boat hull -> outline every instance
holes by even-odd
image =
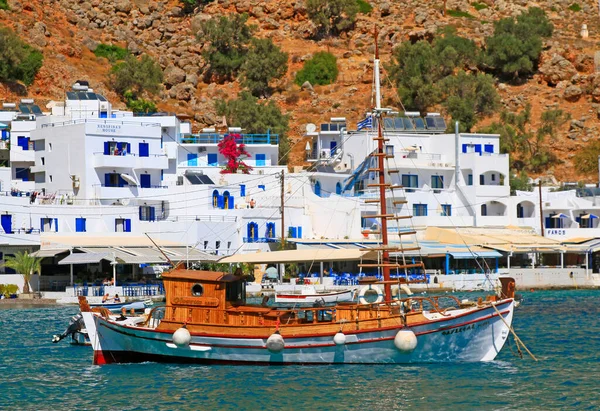
[[[104,319],[92,313],[83,313],[94,351],[94,363],[100,365],[105,364],[149,361],[183,363],[266,364],[331,364],[340,363],[351,364],[459,362],[491,361],[496,357],[507,340],[514,309],[514,300],[508,299],[496,303],[497,311],[491,306],[476,309],[410,326],[417,338],[417,346],[411,353],[399,352],[394,343],[394,338],[400,329],[408,329],[401,326],[378,330],[344,331],[346,338],[345,344],[335,345],[332,335],[323,335],[294,337],[285,335],[285,329],[280,330],[286,346],[281,352],[275,353],[265,348],[268,335],[263,338],[250,338],[226,336],[193,334],[189,346],[179,347],[172,343],[172,333],[144,328],[124,326]],[[499,311],[504,319],[500,318]]]

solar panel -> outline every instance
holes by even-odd
[[[436,128],[435,119],[434,117],[425,117],[425,119],[426,125],[428,129],[434,129]]]
[[[417,117],[413,119],[415,126],[416,129],[419,130],[425,130],[425,124],[422,118],[418,117]]]
[[[77,92],[78,101],[79,100],[85,100],[89,99],[87,98],[87,94],[86,92],[82,92],[81,91]]]
[[[97,94],[96,95],[98,99],[98,100],[103,101],[107,101],[107,100],[103,95]]]
[[[67,99],[70,100],[77,100],[77,97],[75,92],[68,92],[66,93],[67,95]]]
[[[387,129],[393,129],[395,128],[393,119],[391,118],[384,118],[384,128]]]
[[[98,99],[96,94],[92,92],[87,92],[86,94],[88,99],[91,100],[96,100]]]
[[[30,109],[29,105],[25,104],[19,104],[19,108],[21,113],[26,114],[30,114],[32,113]]]
[[[210,178],[209,176],[203,174],[191,173],[186,173],[185,176],[191,184],[195,185],[202,184],[214,184],[214,183]]]
[[[402,120],[402,118],[396,117],[394,120],[395,126],[394,128],[398,130],[404,130],[404,124]]]
[[[403,118],[404,125],[406,130],[414,130],[414,126],[410,118],[406,117]]]
[[[446,130],[446,124],[444,118],[440,116],[436,116],[435,118],[434,116],[435,122],[436,128],[438,128],[440,130]]]

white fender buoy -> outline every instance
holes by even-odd
[[[184,327],[181,328],[177,329],[173,334],[172,339],[174,344],[179,347],[184,347],[188,346],[191,340],[191,335],[188,329]]]
[[[346,342],[346,335],[341,332],[337,332],[339,333],[336,333],[333,339],[334,343],[337,345],[344,345]]]
[[[416,348],[417,344],[417,338],[414,332],[410,330],[400,330],[396,335],[394,339],[394,344],[397,349],[403,353],[410,353]]]
[[[277,353],[281,352],[284,348],[285,345],[283,337],[280,335],[278,331],[277,331],[269,337],[266,342],[266,346],[269,351],[273,353]]]

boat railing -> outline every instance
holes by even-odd
[[[163,284],[141,284],[131,283],[122,285],[122,296],[127,297],[147,297],[163,295],[165,294]],[[106,295],[106,286],[102,285],[85,285],[75,284],[73,287],[75,296],[96,296],[100,297]]]

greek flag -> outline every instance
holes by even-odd
[[[373,127],[372,116],[367,116],[366,118],[361,121],[357,123],[357,131],[359,131],[364,128],[367,128],[372,129]]]

